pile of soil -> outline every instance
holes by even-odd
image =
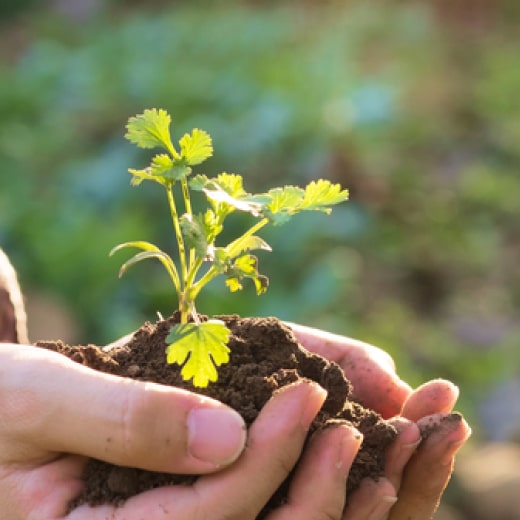
[[[253,422],[264,405],[276,390],[301,378],[312,379],[328,391],[327,399],[311,427],[309,435],[338,421],[348,421],[364,434],[364,441],[350,472],[347,487],[349,493],[356,489],[362,479],[366,477],[377,478],[383,474],[385,449],[395,438],[397,432],[376,413],[350,400],[351,385],[338,365],[304,349],[297,341],[289,328],[276,318],[241,318],[237,316],[220,316],[232,332],[229,344],[231,351],[229,363],[220,367],[218,382],[210,384],[206,389],[195,388],[180,377],[180,366],[165,364],[166,335],[177,320],[176,315],[155,324],[147,323],[133,335],[128,344],[108,350],[95,346],[69,346],[59,342],[39,342],[38,346],[56,351],[79,363],[107,373],[184,388],[219,400],[237,410],[243,417],[248,426]],[[128,498],[140,492],[160,486],[191,483],[198,477],[153,472],[117,466],[93,459],[86,464],[84,476],[86,485],[82,494],[72,506],[87,503],[93,506],[107,503],[120,505]],[[258,518],[263,518],[271,510],[285,501],[290,475],[272,498]]]

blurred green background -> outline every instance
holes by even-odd
[[[349,187],[352,199],[330,215],[304,215],[263,235],[275,252],[260,255],[260,270],[271,278],[271,288],[260,298],[250,289],[230,298],[222,282],[212,285],[198,306],[205,313],[237,312],[246,315],[275,315],[353,336],[383,347],[395,358],[400,374],[414,385],[436,376],[452,379],[463,389],[460,405],[481,437],[497,435],[480,408],[488,391],[520,378],[519,320],[520,80],[520,5],[516,0],[447,2],[238,1],[200,2],[68,0],[43,2],[4,0],[0,8],[0,245],[12,257],[27,295],[32,331],[64,334],[67,341],[105,343],[174,308],[175,302],[166,275],[159,264],[143,264],[118,281],[116,272],[125,255],[108,259],[107,252],[118,242],[143,238],[167,248],[173,245],[164,197],[158,186],[130,187],[127,167],[144,167],[148,157],[122,139],[127,118],[149,107],[165,107],[173,116],[176,139],[196,125],[213,135],[215,156],[197,171],[212,175],[224,170],[243,174],[248,191],[264,190],[282,183],[302,184],[320,176]],[[245,227],[237,218],[228,231],[230,237]],[[517,422],[503,435],[511,436]]]

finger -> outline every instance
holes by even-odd
[[[432,517],[439,504],[440,498],[448,483],[453,470],[454,458],[456,453],[470,436],[471,430],[460,414],[438,414],[419,420],[419,426],[424,436],[430,431],[406,467],[399,494],[399,500],[391,511],[389,520],[400,520],[404,518],[412,520],[421,520]]]
[[[74,453],[104,460],[116,464],[158,471],[181,473],[206,473],[233,462],[244,449],[246,435],[244,422],[238,413],[218,402],[180,389],[126,379],[95,371],[74,362],[59,354],[35,347],[7,345],[0,348],[0,453],[5,462],[24,462],[42,459],[59,452]]]
[[[245,520],[253,520],[275,491],[287,477],[300,455],[309,426],[326,398],[326,392],[315,383],[299,382],[279,390],[264,407],[250,429],[246,448],[242,456],[231,466],[215,474],[202,477],[191,486],[171,486],[154,489],[131,498],[121,507],[102,506],[93,508],[82,506],[73,511],[68,520],[143,520],[164,520],[171,518],[186,520],[203,520],[214,517]]]
[[[363,436],[354,428],[346,424],[330,427],[315,435],[309,444],[293,478],[288,495],[287,503],[269,516],[267,520],[292,520],[296,518],[303,520],[313,520],[318,518],[329,519],[341,519],[345,501],[347,480],[350,468],[361,444]]]
[[[401,380],[396,374],[393,360],[387,353],[376,347],[356,340],[300,325],[289,323],[288,325],[300,343],[309,350],[339,364],[344,371],[346,376],[353,384],[353,398],[365,406],[378,411],[385,419],[399,414],[404,402],[412,391],[409,385]]]
[[[377,360],[377,363],[383,366],[387,369],[395,372],[395,364],[391,356],[383,350],[355,339],[314,328],[290,322],[284,322],[290,328],[297,339],[305,348],[320,355],[338,363],[342,360],[346,351],[350,352],[357,351],[370,352],[373,359]]]
[[[377,481],[367,478],[361,482],[359,487],[349,499],[349,502],[345,510],[342,520],[381,520],[385,519],[388,512],[397,501],[395,490],[387,479],[381,478]]]
[[[459,391],[458,387],[448,380],[436,379],[423,384],[410,394],[404,404],[400,415],[413,421],[417,421],[421,418],[437,413],[448,413],[452,411],[459,396]]]
[[[25,309],[23,296],[17,278],[16,272],[5,253],[0,249],[0,341],[6,342],[23,343],[28,343],[27,324],[27,318]]]
[[[196,483],[200,494],[208,498],[207,503],[216,500],[206,511],[208,517],[214,507],[223,508],[221,496],[235,496],[224,506],[229,512],[229,518],[255,518],[268,500],[291,472],[300,456],[309,426],[321,407],[326,397],[326,391],[316,384],[308,381],[303,381],[284,388],[273,397],[264,408],[259,418],[251,427],[245,452],[237,462],[223,473],[207,476]],[[248,481],[244,481],[244,475],[254,475],[254,486]],[[244,514],[237,514],[242,510]]]
[[[396,438],[386,451],[385,458],[385,476],[392,485],[397,493],[400,487],[404,469],[412,456],[421,442],[421,434],[417,424],[407,419],[401,417],[398,417],[388,420],[396,429],[398,433]]]
[[[2,518],[15,518],[34,519],[39,518],[52,519],[61,518],[67,513],[68,505],[80,492],[84,485],[82,474],[85,462],[84,457],[72,456],[64,456],[37,468],[16,467],[1,471],[2,475],[0,490],[0,507],[2,511]]]

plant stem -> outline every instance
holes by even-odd
[[[180,262],[181,266],[181,279],[180,283],[181,289],[179,293],[179,309],[181,316],[181,323],[187,323],[190,305],[186,300],[186,284],[188,273],[186,262],[186,253],[184,241],[180,226],[178,214],[172,190],[173,183],[169,183],[166,188],[171,216],[178,244]]]
[[[185,204],[186,213],[192,216],[192,210],[191,201],[188,183],[186,177],[183,177],[181,180],[182,191]],[[189,269],[191,269],[195,261],[195,249],[190,247],[189,258]]]

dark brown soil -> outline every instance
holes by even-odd
[[[348,399],[352,388],[339,366],[305,350],[297,341],[289,329],[275,318],[241,318],[237,316],[221,316],[233,333],[230,342],[231,356],[230,363],[219,368],[219,381],[202,390],[181,379],[179,366],[165,364],[165,338],[175,317],[154,324],[147,323],[136,333],[127,345],[107,351],[92,345],[71,347],[61,343],[39,342],[39,346],[55,350],[78,362],[101,371],[141,380],[186,388],[215,398],[229,405],[241,413],[248,425],[254,421],[263,406],[277,389],[304,377],[317,382],[328,391],[327,399],[311,428],[309,434],[338,420],[351,422],[364,434],[364,440],[349,476],[347,488],[351,493],[363,478],[369,476],[377,479],[383,473],[385,449],[396,436],[395,429],[382,420],[379,415]],[[127,498],[145,490],[161,486],[192,482],[197,477],[150,472],[132,468],[119,467],[96,460],[89,460],[84,473],[86,488],[75,504],[86,503],[93,505],[108,503],[121,504]],[[258,518],[264,518],[267,512],[284,501],[290,476],[276,493]]]

